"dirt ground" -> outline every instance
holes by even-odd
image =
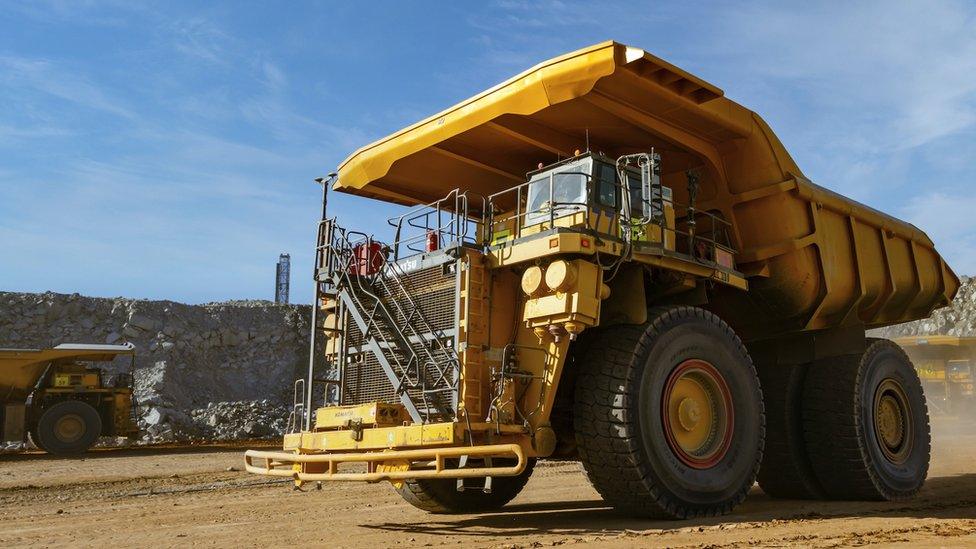
[[[787,546],[831,547],[872,545],[895,546],[976,546],[976,426],[941,419],[934,423],[934,455],[928,483],[919,497],[907,503],[782,501],[768,498],[756,487],[734,514],[716,519],[674,522],[629,519],[615,515],[588,484],[577,462],[539,465],[524,492],[503,511],[484,514],[449,516],[428,515],[404,503],[387,484],[332,483],[320,491],[294,492],[290,484],[241,473],[241,448],[213,447],[97,451],[83,459],[57,459],[42,455],[0,456],[0,546],[263,546],[306,545],[336,547],[536,547],[580,544],[613,547],[654,546],[690,547]]]

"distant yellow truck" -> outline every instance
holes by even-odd
[[[62,344],[50,349],[0,349],[0,440],[22,441],[29,438],[40,448],[54,455],[72,455],[82,453],[91,447],[100,436],[132,436],[138,432],[133,416],[133,374],[135,346],[128,344],[121,345]],[[92,363],[113,361],[117,356],[131,356],[129,372],[107,376],[101,368],[92,367]]]
[[[934,412],[950,415],[976,414],[976,391],[974,391],[974,365],[976,365],[976,337],[960,337],[940,335],[903,337],[895,340],[904,349],[914,364],[924,388],[929,406]]]

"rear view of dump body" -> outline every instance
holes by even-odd
[[[714,212],[730,223],[739,269],[749,277],[750,292],[725,291],[712,305],[745,339],[761,339],[784,333],[854,325],[877,327],[926,317],[932,309],[949,303],[959,283],[922,230],[811,183],[759,115],[724,97],[722,90],[642,50],[607,41],[549,61],[445,111],[355,152],[340,166],[338,190],[406,204],[426,203],[440,198],[462,183],[470,191],[485,195],[501,191],[522,180],[527,167],[570,155],[590,143],[611,157],[653,148],[668,157],[661,180],[674,189],[676,201],[689,201],[681,183],[687,170],[700,170],[699,209]]]

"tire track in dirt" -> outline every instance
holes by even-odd
[[[471,515],[429,515],[404,504],[387,484],[332,483],[319,490],[293,491],[288,482],[243,474],[241,449],[168,449],[164,452],[104,453],[83,459],[0,459],[0,546],[106,545],[180,547],[196,545],[327,545],[331,547],[436,547],[447,546],[520,548],[569,545],[625,547],[662,545],[687,548],[791,547],[796,545],[820,548],[879,545],[931,546],[976,544],[976,476],[971,457],[976,454],[976,434],[956,434],[935,440],[940,445],[933,462],[933,476],[916,499],[901,503],[774,500],[754,487],[745,503],[727,516],[693,521],[652,521],[628,518],[612,512],[589,485],[577,462],[541,462],[524,492],[511,505],[497,512]]]

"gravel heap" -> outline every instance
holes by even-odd
[[[959,290],[950,306],[934,311],[929,318],[896,325],[870,331],[869,335],[888,338],[917,335],[937,335],[970,336],[976,335],[976,278],[962,276]]]
[[[142,415],[139,422],[143,432],[143,441],[152,443],[182,440],[226,441],[248,439],[274,438],[281,437],[284,433],[291,407],[265,399],[263,400],[228,402],[213,402],[203,408],[193,409],[186,412],[158,407],[151,408]]]
[[[139,425],[143,432],[141,442],[248,439],[280,436],[289,415],[293,382],[307,369],[310,306],[304,305],[276,305],[270,302],[253,300],[189,305],[168,301],[96,298],[52,293],[37,294],[0,292],[0,348],[43,348],[65,343],[132,343],[136,346],[135,375],[135,397],[139,407]],[[128,371],[130,358],[122,356],[104,367],[110,374]]]
[[[27,449],[27,444],[23,442],[18,442],[9,441],[5,442],[0,442],[0,454],[5,453],[15,453],[23,451]]]

